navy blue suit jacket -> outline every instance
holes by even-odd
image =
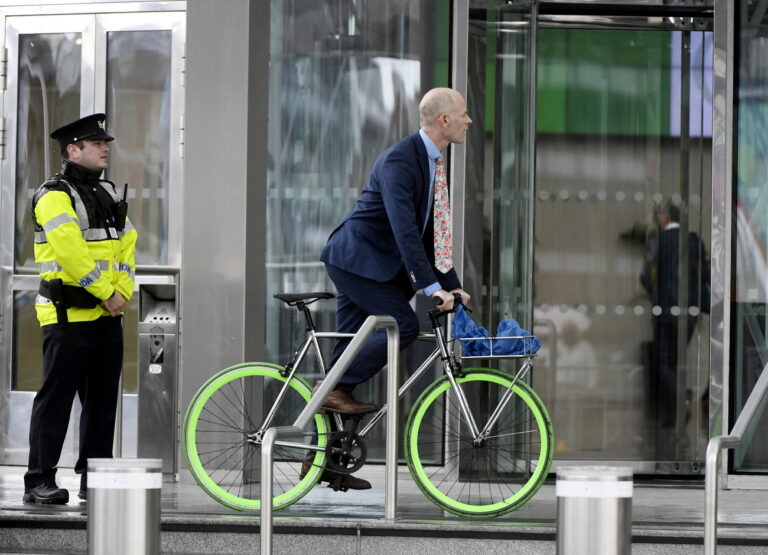
[[[346,215],[331,235],[321,254],[320,259],[350,273],[381,282],[392,280],[404,266],[414,291],[438,281],[446,291],[461,287],[454,269],[444,274],[435,269],[432,242],[432,213],[428,206],[430,190],[428,154],[419,133],[415,133],[394,144],[381,155],[372,169],[368,185],[364,187],[354,209]]]
[[[657,247],[652,260],[648,261],[641,275],[642,284],[651,297],[651,304],[661,306],[662,312],[657,321],[664,323],[675,323],[678,319],[671,314],[670,308],[679,305],[679,293],[681,264],[679,258],[680,228],[672,228],[661,232],[657,240]],[[690,231],[688,235],[687,255],[688,261],[687,266],[687,307],[681,307],[685,313],[688,306],[700,307],[704,312],[708,312],[708,290],[706,299],[702,298],[709,278],[708,271],[702,272],[700,267],[703,256],[703,246],[697,234]]]

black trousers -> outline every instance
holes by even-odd
[[[82,407],[80,421],[79,454],[74,471],[83,475],[87,470],[87,458],[112,458],[112,450],[120,372],[122,367],[123,349],[122,317],[103,317],[91,322],[70,323],[64,326],[54,325],[43,326],[43,360],[44,382],[34,399],[30,427],[30,445],[28,469],[25,475],[25,487],[28,489],[40,484],[54,481],[57,467],[66,435],[74,397],[78,394]]]
[[[666,321],[654,321],[653,331],[654,335],[655,361],[658,378],[658,393],[660,417],[662,427],[670,428],[675,425],[677,412],[677,391],[678,357],[679,342],[678,337],[678,325],[684,325],[686,321],[678,318]],[[697,323],[697,317],[688,317],[686,334],[687,336],[686,349],[691,339]]]
[[[390,315],[398,322],[401,351],[417,339],[419,328],[418,318],[409,303],[415,293],[404,270],[388,282],[379,282],[347,272],[330,264],[326,264],[326,269],[337,290],[337,331],[343,333],[356,333],[369,315]],[[345,391],[350,392],[358,385],[372,378],[387,363],[387,339],[386,330],[378,329],[370,336],[338,383],[337,388]],[[333,366],[349,344],[350,339],[341,339],[336,342],[329,368]]]

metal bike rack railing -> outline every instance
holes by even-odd
[[[704,551],[705,555],[715,555],[717,548],[717,515],[719,466],[718,461],[721,450],[738,447],[747,432],[764,400],[768,391],[768,363],[764,368],[753,390],[747,400],[730,434],[711,438],[708,444],[706,454],[705,487],[705,514]]]
[[[385,500],[385,519],[394,521],[396,514],[397,490],[397,447],[398,373],[399,333],[396,321],[391,316],[369,316],[352,339],[343,353],[331,369],[314,395],[292,426],[286,426],[269,428],[263,437],[261,461],[261,477],[260,546],[262,555],[272,555],[273,509],[272,505],[273,485],[273,455],[274,445],[278,437],[291,434],[301,434],[309,425],[325,399],[340,379],[371,333],[379,328],[385,328],[387,332],[387,420],[386,443]]]

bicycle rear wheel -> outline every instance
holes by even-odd
[[[458,405],[458,398],[447,376],[439,379],[424,391],[409,413],[405,434],[405,452],[411,476],[424,494],[440,508],[460,516],[482,518],[498,516],[519,508],[531,498],[546,480],[553,456],[553,434],[551,420],[542,402],[532,389],[522,381],[513,382],[513,376],[493,369],[478,368],[465,370],[464,375],[456,380],[466,397],[477,426],[481,430],[498,405],[504,393],[512,386],[512,394],[487,438],[479,442],[475,441],[468,424]]]
[[[184,419],[183,436],[183,448],[190,470],[198,484],[215,500],[226,506],[242,511],[256,511],[260,510],[261,480],[260,472],[261,444],[261,426],[287,380],[280,374],[281,367],[263,363],[247,363],[225,369],[208,380],[193,397]],[[301,437],[292,436],[278,442],[274,447],[273,508],[278,509],[291,505],[308,493],[317,482],[325,466],[324,448],[330,431],[330,424],[326,415],[316,414],[314,418],[314,430]],[[301,378],[295,375],[288,384],[285,396],[277,409],[269,427],[292,425],[311,397],[311,387]],[[308,472],[302,477],[302,466],[309,453],[314,453]]]

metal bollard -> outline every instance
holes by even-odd
[[[557,554],[562,555],[623,555],[631,553],[633,479],[631,468],[613,467],[588,466],[584,467],[566,467],[558,470],[556,486],[557,506]]]
[[[88,459],[88,474],[87,479],[88,493],[87,530],[89,555],[155,555],[160,553],[160,523],[162,476],[162,459],[150,459],[124,458],[120,459]]]

